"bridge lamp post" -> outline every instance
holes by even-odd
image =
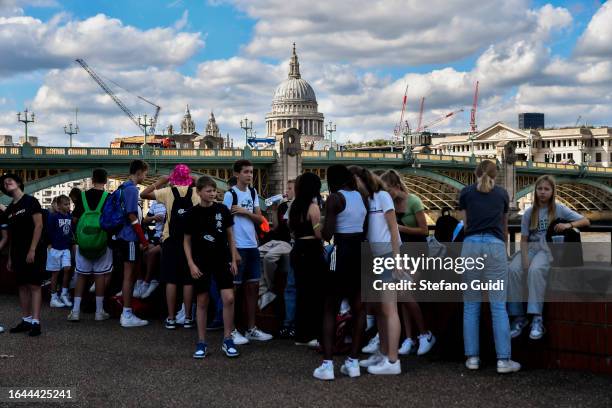
[[[253,120],[249,121],[247,117],[245,115],[245,119],[240,121],[240,126],[245,132],[245,146],[248,146],[248,137],[249,131],[252,131],[253,127]]]
[[[78,134],[79,130],[79,128],[77,124],[73,129],[73,125],[71,122],[68,126],[64,126],[64,130],[65,134],[68,134],[70,138],[69,141],[69,147],[72,148],[73,135]]]
[[[138,120],[138,122],[139,126],[143,129],[144,133],[144,138],[143,149],[146,148],[147,144],[147,133],[148,135],[147,128],[154,126],[153,125],[153,119],[149,117],[149,121],[147,121],[147,115],[145,114],[142,119],[139,115]]]
[[[471,157],[475,157],[474,144],[475,135],[476,134],[472,133],[468,136],[468,138],[470,145]]]
[[[533,140],[533,136],[530,132],[527,138],[527,145],[528,149],[527,158],[528,166],[531,166],[532,162],[532,154]]]
[[[17,115],[18,121],[24,123],[25,127],[25,143],[28,143],[28,123],[33,123],[35,119],[35,114],[32,112],[29,119],[28,117],[28,109],[26,108],[24,112],[24,117],[22,120],[21,116],[21,112],[17,113]]]
[[[329,123],[325,125],[326,132],[329,134],[330,146],[333,147],[333,133],[337,131],[336,126],[337,125],[331,122],[333,121],[329,121]]]

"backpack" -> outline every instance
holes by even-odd
[[[175,238],[179,238],[183,235],[185,218],[188,210],[193,207],[192,196],[192,186],[189,187],[185,196],[181,197],[177,188],[173,186],[171,190],[174,196],[174,200],[172,205],[169,226],[169,236]]]
[[[569,221],[558,218],[549,225],[546,234],[546,240],[550,249],[553,260],[551,265],[554,267],[576,267],[584,265],[582,245],[580,245],[581,241],[580,233],[577,229],[571,228],[560,233],[554,232],[554,227],[560,223],[566,223]],[[552,236],[563,236],[563,243],[555,243]],[[571,245],[566,245],[568,243]]]
[[[125,201],[123,197],[123,193],[124,185],[122,184],[118,189],[114,191],[106,201],[103,207],[100,217],[100,224],[101,228],[110,234],[113,235],[119,232],[125,224],[127,216],[125,210]]]
[[[464,233],[462,228],[457,229],[460,223],[458,219],[450,215],[450,208],[446,207],[441,210],[442,216],[437,219],[434,232],[434,236],[438,242],[442,243],[457,242],[462,242],[464,237]]]
[[[108,236],[106,231],[101,228],[101,217],[102,207],[109,192],[104,191],[96,208],[92,211],[87,203],[85,191],[81,191],[81,198],[84,211],[77,224],[76,231],[76,239],[79,246],[79,253],[89,259],[96,259],[103,255],[107,248],[107,244]]]

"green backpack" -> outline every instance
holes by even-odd
[[[86,258],[91,259],[96,259],[103,255],[107,248],[107,243],[108,237],[107,232],[102,229],[100,225],[100,217],[102,212],[102,208],[109,192],[104,191],[102,196],[95,210],[90,209],[87,202],[85,192],[81,191],[81,196],[84,212],[77,223],[76,234],[76,238],[79,249],[79,253]]]

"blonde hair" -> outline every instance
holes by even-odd
[[[556,213],[556,183],[553,176],[549,175],[542,175],[536,180],[533,193],[533,201],[532,210],[530,218],[530,230],[535,230],[538,228],[539,212],[541,208],[539,201],[537,198],[537,189],[540,184],[547,181],[550,185],[552,190],[552,194],[547,206],[548,208],[548,219],[550,223],[555,219]]]
[[[407,187],[403,181],[399,173],[393,169],[388,170],[380,176],[381,179],[387,188],[396,188],[403,192],[403,193],[408,194],[409,192]]]
[[[497,170],[496,165],[493,161],[487,160],[483,160],[479,164],[475,170],[475,174],[477,179],[477,191],[484,193],[488,193],[494,188],[495,184],[495,179],[497,175]]]

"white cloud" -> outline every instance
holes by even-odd
[[[180,19],[175,22],[173,28],[177,31],[178,31],[182,30],[188,26],[189,11],[188,10],[184,10]]]
[[[155,28],[143,31],[131,26],[124,25],[121,21],[101,14],[79,21],[68,21],[68,15],[59,14],[47,22],[27,16],[0,17],[0,53],[3,61],[0,65],[0,76],[6,76],[23,71],[66,67],[72,64],[75,58],[83,58],[95,64],[124,68],[148,66],[175,66],[183,63],[195,54],[204,44],[200,33],[188,33],[169,28]]]
[[[612,2],[605,2],[595,14],[589,23],[585,31],[578,40],[575,52],[576,56],[591,59],[595,59],[608,58],[612,57]]]

